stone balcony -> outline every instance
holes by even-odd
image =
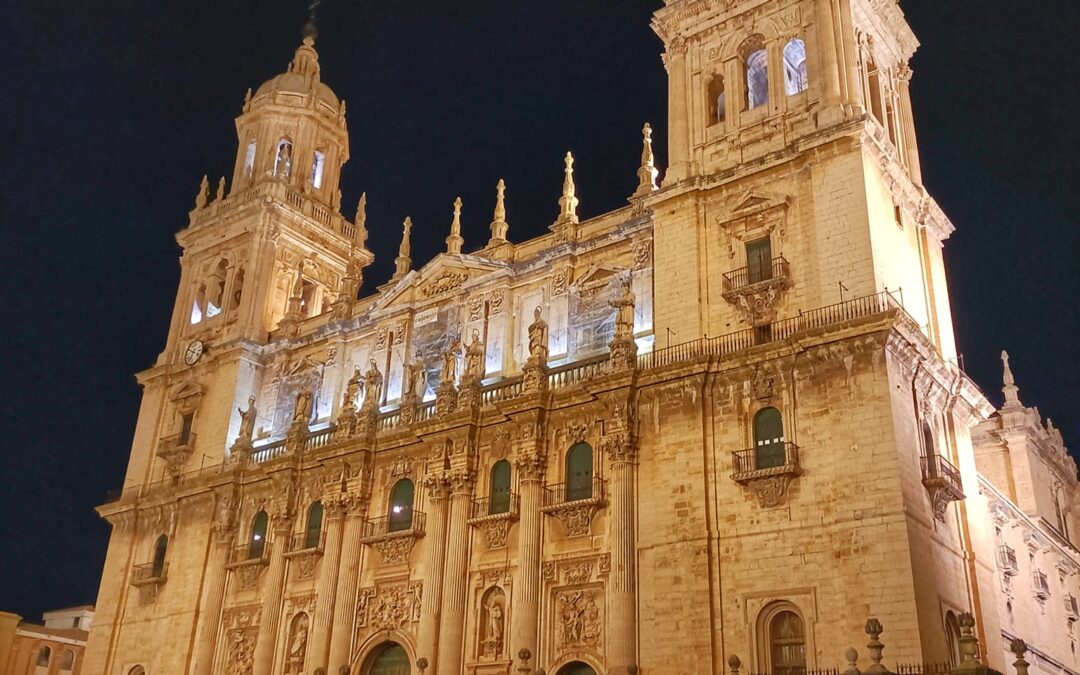
[[[165,461],[168,473],[174,480],[178,479],[183,472],[183,467],[193,453],[196,441],[196,434],[190,432],[186,434],[177,433],[160,440],[156,454]]]
[[[790,482],[801,473],[798,445],[788,442],[780,442],[732,452],[732,478],[736,483],[749,488],[754,492],[761,507],[769,508],[781,505],[786,495]]]
[[[511,491],[494,497],[475,498],[471,505],[468,524],[484,531],[489,549],[505,548],[510,525],[518,520],[520,516],[520,503],[519,496]]]
[[[255,588],[262,571],[268,566],[271,552],[271,543],[264,541],[252,542],[233,547],[230,551],[226,569],[233,571],[237,574],[239,589],[244,590]]]
[[[962,481],[959,470],[943,456],[935,454],[922,457],[922,481],[930,496],[935,518],[941,522],[945,522],[945,512],[948,505],[954,501],[964,500],[965,496],[962,487]]]
[[[300,580],[309,579],[313,577],[316,562],[323,556],[325,548],[326,532],[324,527],[320,532],[314,534],[306,532],[293,534],[289,541],[287,550],[283,555],[292,562],[292,568],[295,579]]]
[[[577,537],[586,536],[590,533],[592,520],[596,512],[607,504],[606,481],[595,475],[588,484],[565,483],[551,484],[544,486],[542,511],[559,519],[568,537]]]
[[[998,555],[999,564],[1004,575],[1010,577],[1017,575],[1019,571],[1018,559],[1015,551],[1012,547],[1003,544],[999,546]]]
[[[131,580],[131,585],[136,587],[159,586],[166,582],[168,575],[168,563],[157,565],[150,563],[136,565],[133,569]]]
[[[360,543],[371,546],[380,552],[384,564],[390,565],[407,563],[409,556],[416,541],[424,536],[426,520],[424,513],[410,509],[406,512],[365,520]]]
[[[758,326],[769,323],[775,319],[782,293],[792,287],[788,261],[781,256],[772,259],[768,264],[750,265],[722,274],[722,297],[728,302],[736,306],[751,325]]]

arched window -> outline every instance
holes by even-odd
[[[265,511],[260,511],[253,517],[248,547],[248,555],[249,559],[258,559],[263,557],[265,550],[266,539],[268,526],[268,517]]]
[[[596,675],[596,671],[591,667],[584,663],[575,661],[564,666],[558,671],[557,675]]]
[[[402,646],[393,642],[388,642],[376,649],[368,658],[362,671],[363,675],[411,675],[411,666],[408,655]]]
[[[724,78],[720,75],[714,75],[710,81],[707,94],[707,107],[709,111],[709,125],[721,123],[725,121],[725,87]]]
[[[168,537],[163,534],[156,540],[152,565],[152,577],[157,578],[164,578],[165,562],[168,544]]]
[[[193,303],[190,319],[190,324],[197,324],[201,322],[203,318],[206,305],[206,285],[200,285],[197,289]]]
[[[146,675],[145,670],[142,666],[136,665],[130,670],[129,670],[127,675]]]
[[[43,646],[39,651],[37,656],[36,665],[39,667],[48,667],[51,659],[51,649],[47,646]]]
[[[879,123],[883,122],[881,89],[880,82],[880,73],[872,56],[867,53],[866,60],[867,82],[867,97],[869,100],[869,110]]]
[[[243,294],[245,275],[245,271],[243,267],[239,267],[234,278],[232,298],[231,310],[235,311],[239,307]]]
[[[953,611],[947,611],[945,618],[945,630],[947,645],[949,652],[949,663],[954,667],[958,666],[960,662],[959,641],[961,634],[957,618]]]
[[[69,650],[65,650],[63,654],[60,669],[63,672],[68,672],[73,671],[75,655],[73,651]]]
[[[243,173],[244,177],[250,178],[253,174],[256,155],[257,145],[256,140],[250,140],[246,149]]]
[[[932,428],[928,421],[924,419],[921,424],[922,439],[923,445],[923,452],[926,457],[933,457],[936,453],[936,445],[935,436]]]
[[[499,514],[509,512],[511,504],[511,464],[506,460],[501,460],[493,464],[490,475],[490,493],[489,514]]]
[[[311,184],[314,189],[321,189],[323,181],[324,166],[325,160],[325,154],[321,151],[315,151],[313,158],[310,179]]]
[[[304,549],[312,549],[319,547],[324,510],[321,501],[316,501],[310,507],[308,513],[304,542]]]
[[[761,469],[781,466],[785,464],[784,434],[782,417],[780,411],[772,407],[768,407],[760,410],[754,417],[754,439],[755,469]]]
[[[291,140],[284,138],[279,141],[276,152],[274,168],[273,173],[274,177],[283,178],[289,178],[291,175],[293,146]]]
[[[769,654],[772,672],[776,675],[800,675],[806,671],[805,643],[805,633],[802,619],[797,613],[788,609],[784,609],[774,613],[769,620],[767,626]]]
[[[390,497],[388,530],[392,532],[408,530],[412,527],[414,492],[414,483],[408,479],[401,479],[393,486]]]
[[[222,306],[225,287],[225,279],[227,274],[228,264],[227,260],[221,259],[215,269],[211,276],[210,293],[210,299],[206,311],[206,315],[208,318],[219,314]]]
[[[566,501],[574,501],[588,499],[593,496],[593,449],[589,444],[582,442],[572,446],[566,456]]]
[[[744,61],[746,72],[746,86],[745,109],[754,109],[768,102],[768,60],[763,38],[759,35],[754,35],[747,39],[739,49]]]
[[[800,39],[794,38],[787,42],[783,51],[783,57],[785,80],[785,91],[788,96],[797,94],[807,89],[808,83],[805,43]]]

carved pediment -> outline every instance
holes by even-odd
[[[786,209],[790,204],[790,199],[787,195],[762,191],[755,189],[750,189],[742,193],[732,200],[717,218],[717,222],[722,226],[771,211],[775,209]]]
[[[178,385],[169,393],[169,400],[182,409],[190,409],[196,407],[198,403],[205,391],[205,387],[193,380],[189,380]]]
[[[438,256],[420,270],[411,273],[389,288],[372,309],[373,314],[404,305],[410,306],[445,296],[488,276],[500,273],[510,274],[509,265],[503,261],[498,261],[469,255],[443,254]]]
[[[583,274],[579,275],[573,284],[574,289],[585,290],[601,288],[606,286],[616,279],[624,276],[630,271],[626,268],[613,266],[592,264],[588,267]]]

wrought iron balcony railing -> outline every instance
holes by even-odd
[[[1064,599],[1065,609],[1067,616],[1073,619],[1080,617],[1080,605],[1078,605],[1077,598],[1071,594],[1067,594]]]
[[[798,447],[792,442],[777,442],[733,452],[733,469],[732,478],[737,482],[744,482],[769,476],[792,473],[798,473],[800,469]]]
[[[578,503],[599,503],[604,501],[606,496],[606,480],[594,475],[590,481],[586,481],[552,484],[544,487],[543,500],[543,509],[551,509]]]
[[[381,517],[366,520],[361,538],[361,543],[369,543],[378,539],[399,536],[418,536],[423,534],[425,530],[425,513],[408,509],[401,512]]]
[[[746,266],[723,274],[722,279],[723,292],[735,291],[755,284],[776,279],[786,280],[790,278],[788,261],[783,256],[778,256],[767,262],[763,262]]]
[[[168,563],[160,563],[156,564],[152,562],[135,566],[131,578],[131,584],[138,587],[142,586],[163,584],[166,581],[168,573]]]
[[[288,553],[296,553],[310,551],[322,551],[325,547],[326,532],[324,528],[316,532],[306,532],[293,534],[289,542]]]
[[[962,480],[959,470],[943,456],[936,454],[922,457],[922,481],[930,496],[935,518],[940,521],[944,522],[946,508],[950,502],[963,500],[965,496],[962,487]]]
[[[232,548],[229,557],[229,565],[255,564],[267,564],[270,558],[271,544],[265,540],[261,540],[256,542],[249,542]]]
[[[1044,600],[1049,597],[1050,591],[1047,576],[1042,572],[1038,570],[1034,570],[1032,573],[1033,591],[1037,598]]]
[[[1014,576],[1019,572],[1018,559],[1014,549],[1007,545],[1001,545],[998,550],[999,562],[1003,572],[1008,576]]]
[[[471,506],[469,521],[473,522],[490,519],[507,518],[516,519],[520,512],[519,496],[512,492],[505,492],[482,498],[473,499]]]

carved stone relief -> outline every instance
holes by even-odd
[[[357,628],[367,628],[373,630],[383,630],[404,628],[420,619],[423,581],[410,581],[405,583],[391,584],[361,589],[358,595],[356,618]]]
[[[557,634],[557,648],[563,649],[587,647],[596,649],[602,644],[602,634],[601,605],[598,601],[598,591],[592,589],[560,591],[556,594],[555,603]]]

